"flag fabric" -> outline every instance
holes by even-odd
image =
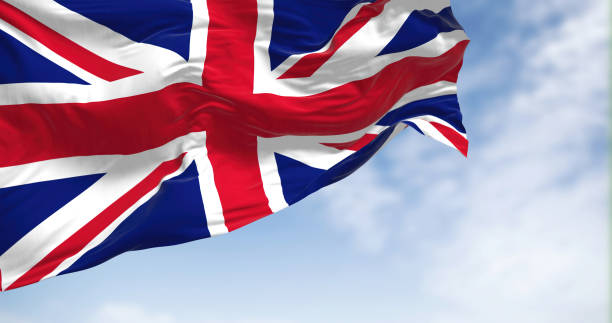
[[[449,0],[54,0],[0,0],[0,241],[0,289],[5,291],[55,276],[90,268],[126,251],[176,244],[227,233],[295,203],[308,195],[353,173],[396,134],[409,127],[467,154],[467,141],[456,94],[456,83],[468,39],[451,12]]]

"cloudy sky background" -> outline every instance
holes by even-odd
[[[47,280],[35,285],[0,294],[0,321],[4,323],[31,322],[101,322],[162,323],[181,322],[242,323],[267,322],[464,322],[477,323],[608,322],[608,221],[609,185],[608,154],[608,8],[605,0],[497,1],[472,0],[453,2],[455,14],[472,39],[460,79],[459,96],[470,141],[470,157],[466,160],[459,153],[408,130],[399,136],[369,163],[346,180],[316,194],[290,208],[228,235],[178,246],[128,253],[90,270]]]

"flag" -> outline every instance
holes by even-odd
[[[90,268],[126,251],[177,244],[227,233],[282,209],[354,172],[394,136],[409,127],[467,154],[468,145],[456,95],[456,83],[468,39],[451,12],[449,0],[207,0],[0,0],[0,227],[0,290],[9,290],[51,277]]]

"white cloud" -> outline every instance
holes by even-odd
[[[515,0],[515,4],[514,17],[522,23],[531,23],[541,26],[543,22],[549,19],[557,17],[566,17],[569,13],[580,12],[582,8],[587,7],[592,4],[592,1],[555,0],[549,0],[545,2],[532,1],[528,0]]]
[[[220,314],[215,310],[208,311],[204,308],[198,308],[189,313],[174,313],[168,312],[175,308],[170,306],[166,309],[162,308],[156,308],[133,303],[106,303],[95,309],[86,322],[91,323],[171,323],[180,322],[217,323],[291,323],[295,321],[270,318],[263,319],[255,317],[243,318],[237,317],[236,313],[226,313],[229,318],[221,318],[215,317]],[[10,323],[27,323],[27,321],[10,321]]]
[[[377,252],[381,250],[388,239],[393,222],[397,221],[397,215],[390,212],[381,213],[380,210],[387,209],[397,209],[401,204],[401,193],[384,185],[378,177],[374,168],[369,165],[359,170],[359,176],[354,176],[347,178],[342,186],[330,186],[323,191],[323,196],[328,198],[327,210],[326,214],[337,229],[351,234],[353,239],[362,250],[369,252]]]
[[[407,251],[422,269],[419,293],[438,309],[433,311],[414,310],[419,322],[607,322],[608,278],[608,172],[607,168],[608,104],[608,37],[607,4],[603,1],[584,1],[578,6],[562,0],[540,3],[520,0],[516,2],[513,14],[524,24],[511,33],[500,57],[487,58],[482,66],[498,66],[491,71],[509,71],[506,93],[493,97],[489,94],[486,106],[464,106],[468,116],[468,132],[472,131],[470,158],[465,162],[413,134],[400,135],[377,159],[377,167],[369,167],[355,175],[362,178],[338,185],[328,200],[330,212],[345,222],[332,221],[353,232],[354,241],[369,240],[372,227],[376,236],[382,227],[385,238],[374,241],[402,241],[404,246],[398,258],[406,258]],[[484,80],[472,80],[469,95],[477,95],[478,84],[484,84]],[[462,77],[487,78],[487,73],[482,68],[479,73]],[[511,68],[499,67],[497,60],[512,63]],[[368,186],[367,192],[354,198],[355,191]],[[373,201],[368,201],[363,196],[377,196]],[[376,250],[383,250],[384,245],[378,244]],[[394,203],[379,202],[391,199]]]
[[[28,323],[35,322],[21,315],[18,315],[11,313],[0,311],[0,318],[3,323]]]

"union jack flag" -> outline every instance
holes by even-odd
[[[176,244],[226,233],[291,205],[312,193],[351,174],[402,129],[410,127],[467,154],[467,142],[456,95],[456,83],[468,39],[451,12],[449,0],[84,0],[0,0],[0,223],[0,290],[12,289],[54,276],[90,268],[126,251]]]

